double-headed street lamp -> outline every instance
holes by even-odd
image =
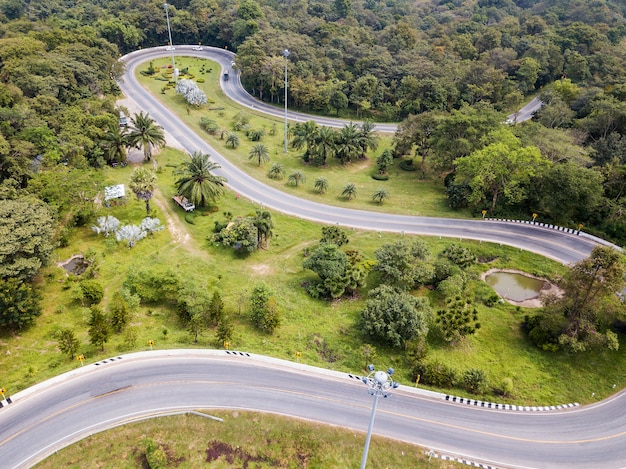
[[[290,55],[289,49],[285,49],[281,52],[285,59],[284,74],[284,153],[287,153],[287,99],[288,95],[287,93],[288,83],[287,70],[288,60],[287,60]]]
[[[177,75],[174,58],[174,48],[172,40],[171,30],[169,16],[169,7],[168,3],[164,3],[163,7],[164,7],[166,14],[169,42],[169,49],[171,53],[171,58],[174,76],[176,80],[177,79]]]
[[[398,383],[393,381],[391,376],[394,372],[394,368],[388,368],[387,372],[381,371],[375,371],[374,365],[370,364],[368,367],[369,375],[361,380],[367,385],[369,394],[374,396],[374,400],[366,439],[360,469],[365,469],[367,460],[372,431],[379,397],[381,396],[385,398],[389,397],[391,389],[395,389],[398,387]]]

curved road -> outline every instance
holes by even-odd
[[[29,467],[53,452],[90,434],[144,417],[170,411],[217,408],[246,409],[287,415],[336,425],[364,432],[367,428],[373,400],[357,377],[285,361],[235,352],[191,350],[157,352],[141,352],[93,364],[47,381],[14,396],[14,403],[0,410],[0,453],[3,467],[14,468]],[[439,453],[457,455],[476,461],[501,467],[567,469],[622,468],[626,459],[626,415],[623,411],[625,397],[621,395],[594,406],[564,411],[531,412],[494,410],[447,402],[433,393],[419,393],[412,388],[401,386],[389,399],[380,401],[374,428],[376,434],[420,445]]]
[[[369,212],[326,205],[298,198],[267,186],[242,172],[191,130],[135,80],[135,71],[138,65],[150,59],[167,56],[168,52],[163,47],[132,52],[122,58],[127,64],[126,72],[120,86],[125,95],[135,103],[137,108],[147,112],[189,153],[199,151],[213,155],[213,159],[223,167],[216,173],[226,177],[230,188],[253,201],[283,213],[317,222],[371,230],[478,240],[503,244],[534,252],[566,264],[577,262],[588,256],[600,240],[585,235],[581,236],[531,224],[478,220],[466,220],[409,216]],[[225,71],[230,71],[234,78],[221,84],[227,96],[250,108],[280,116],[281,110],[255,100],[246,93],[231,66],[234,55],[229,51],[205,46],[204,51],[194,51],[191,46],[177,46],[176,53],[185,55],[209,58],[219,63]],[[342,126],[346,122],[335,119],[313,117],[297,113],[289,113],[289,118],[303,121],[313,119],[324,125]],[[376,124],[379,131],[392,131],[396,126]]]
[[[87,366],[35,386],[13,396],[13,403],[0,409],[0,458],[3,467],[14,468],[29,467],[54,451],[95,432],[142,417],[175,410],[218,408],[244,408],[289,415],[366,431],[372,402],[361,382],[353,376],[273,359],[232,352],[189,350],[145,352],[112,359]],[[493,465],[520,468],[620,468],[626,460],[626,417],[623,393],[594,406],[564,411],[531,412],[494,410],[447,402],[433,393],[420,393],[402,386],[391,398],[380,403],[374,428],[377,434],[421,445],[441,453],[458,455]],[[565,262],[572,262],[585,256],[595,243],[591,240],[529,225],[468,220],[463,221],[388,215],[335,208],[300,200],[270,189],[241,173],[175,118],[128,77],[122,88],[189,151],[205,151],[215,155],[234,190],[275,209],[325,223],[337,223],[361,228],[490,240],[528,249]],[[129,74],[140,60],[165,55],[165,50],[129,54]],[[223,51],[213,51],[228,67],[232,56]]]

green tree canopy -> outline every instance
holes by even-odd
[[[53,240],[55,225],[51,211],[45,203],[35,198],[28,197],[11,200],[2,200],[0,204],[0,278],[8,278],[13,277],[28,281],[33,278],[41,267],[47,263],[54,248]]]
[[[360,322],[360,327],[364,335],[396,347],[402,347],[406,342],[418,337],[425,337],[428,332],[428,323],[432,312],[427,297],[414,297],[407,293],[398,291],[388,285],[381,285],[370,292],[365,309],[361,311]]]
[[[41,313],[38,294],[34,291],[31,285],[18,278],[0,278],[0,330],[16,332],[32,324]]]
[[[509,203],[520,203],[526,196],[527,186],[530,179],[549,167],[549,162],[541,154],[537,147],[523,147],[517,137],[507,130],[501,130],[490,135],[489,139],[495,142],[467,156],[455,159],[455,163],[457,167],[455,179],[456,183],[468,183],[471,189],[470,202],[475,205],[479,205],[486,200],[491,199],[491,211],[495,210],[499,198],[502,194]]]
[[[210,155],[199,152],[194,152],[189,159],[180,164],[175,170],[174,174],[179,177],[176,181],[176,185],[178,193],[186,198],[197,206],[205,206],[219,199],[224,194],[224,184],[228,181],[225,177],[216,175],[212,172],[220,168],[220,165],[210,160]]]

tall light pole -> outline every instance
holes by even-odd
[[[164,7],[166,14],[169,41],[173,71],[175,79],[177,80],[177,75],[174,58],[174,48],[172,40],[171,30],[169,16],[169,7],[168,3],[164,3],[163,7]]]
[[[388,368],[387,372],[381,371],[375,371],[375,366],[371,364],[367,366],[370,373],[367,377],[362,378],[363,383],[367,385],[369,394],[374,396],[374,400],[365,444],[361,462],[360,469],[365,469],[367,460],[372,431],[379,397],[382,396],[386,398],[390,396],[390,390],[398,387],[398,383],[393,381],[391,376],[394,372],[393,368]]]
[[[285,59],[284,76],[284,136],[284,153],[287,153],[287,114],[288,80],[287,72],[288,58],[290,55],[289,49],[285,49],[281,52]]]

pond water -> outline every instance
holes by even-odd
[[[502,272],[495,272],[485,277],[486,283],[493,288],[502,298],[515,301],[522,301],[538,297],[544,285],[544,281],[516,273]]]
[[[69,273],[77,275],[81,275],[87,269],[88,265],[85,261],[83,255],[76,255],[71,258],[67,261],[59,265],[61,267]]]

